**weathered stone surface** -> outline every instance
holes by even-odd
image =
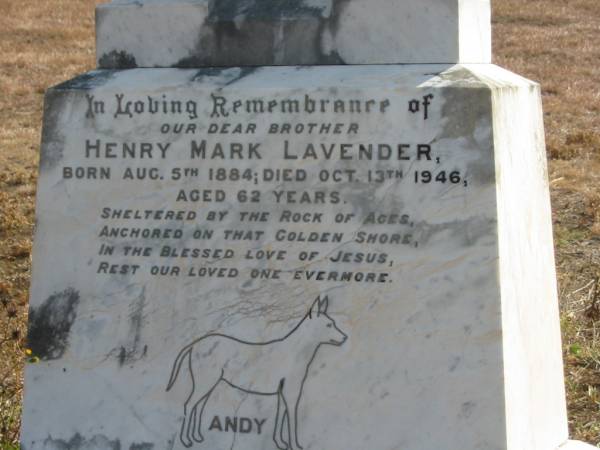
[[[24,449],[246,449],[304,448],[308,450],[556,449],[567,440],[567,432],[539,86],[492,65],[353,66],[349,67],[95,71],[48,91],[40,171],[31,301],[32,344],[41,362],[27,365],[22,443]]]
[[[274,2],[270,0],[217,1],[203,0],[114,0],[109,4],[97,5],[97,59],[99,68],[244,66],[417,63],[489,63],[491,59],[490,0],[423,0],[412,2],[392,0],[289,0]]]

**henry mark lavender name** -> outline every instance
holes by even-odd
[[[246,114],[275,114],[279,115],[302,114],[342,114],[346,113],[359,114],[386,113],[391,103],[388,99],[339,99],[318,97],[306,94],[297,97],[279,98],[275,97],[231,98],[213,93],[205,100],[171,98],[164,94],[160,96],[130,97],[118,92],[110,101],[99,99],[90,94],[86,94],[87,106],[86,117],[92,118],[99,114],[112,114],[114,118],[132,118],[136,116],[156,115],[156,114],[186,117],[192,121],[199,117],[200,105],[207,105],[208,109],[204,111],[210,118],[227,118],[233,115]]]

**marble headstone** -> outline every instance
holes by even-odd
[[[98,60],[100,68],[47,91],[37,204],[29,335],[32,358],[26,369],[22,449],[366,450],[546,450],[586,448],[568,439],[540,93],[538,85],[489,63],[489,2],[477,0],[361,1],[118,1],[98,6]]]

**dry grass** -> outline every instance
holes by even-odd
[[[94,0],[0,0],[0,110],[0,448],[9,450],[18,440],[22,382],[22,368],[25,357],[24,349],[26,330],[27,296],[30,273],[30,254],[34,215],[34,202],[43,94],[47,87],[69,78],[82,71],[90,69],[94,64],[93,16]]]
[[[554,216],[571,433],[573,437],[600,445],[600,66],[600,6],[597,0],[494,0],[494,32],[496,63],[542,83],[544,99]],[[94,67],[93,12],[95,0],[0,0],[0,236],[0,449],[10,449],[17,442],[20,408],[26,312],[37,159],[40,131],[43,92],[47,87]]]

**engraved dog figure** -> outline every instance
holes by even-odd
[[[223,381],[233,387],[252,394],[277,396],[277,411],[272,439],[280,450],[302,450],[298,436],[298,408],[311,363],[322,345],[341,346],[348,337],[336,325],[335,321],[327,315],[328,299],[319,297],[301,321],[284,337],[266,342],[250,342],[222,334],[208,334],[192,342],[180,351],[174,362],[167,390],[171,389],[176,381],[185,360],[190,372],[192,391],[184,405],[184,417],[179,438],[185,447],[191,447],[194,441],[201,443],[204,439],[201,430],[202,415],[209,397],[219,383]]]

